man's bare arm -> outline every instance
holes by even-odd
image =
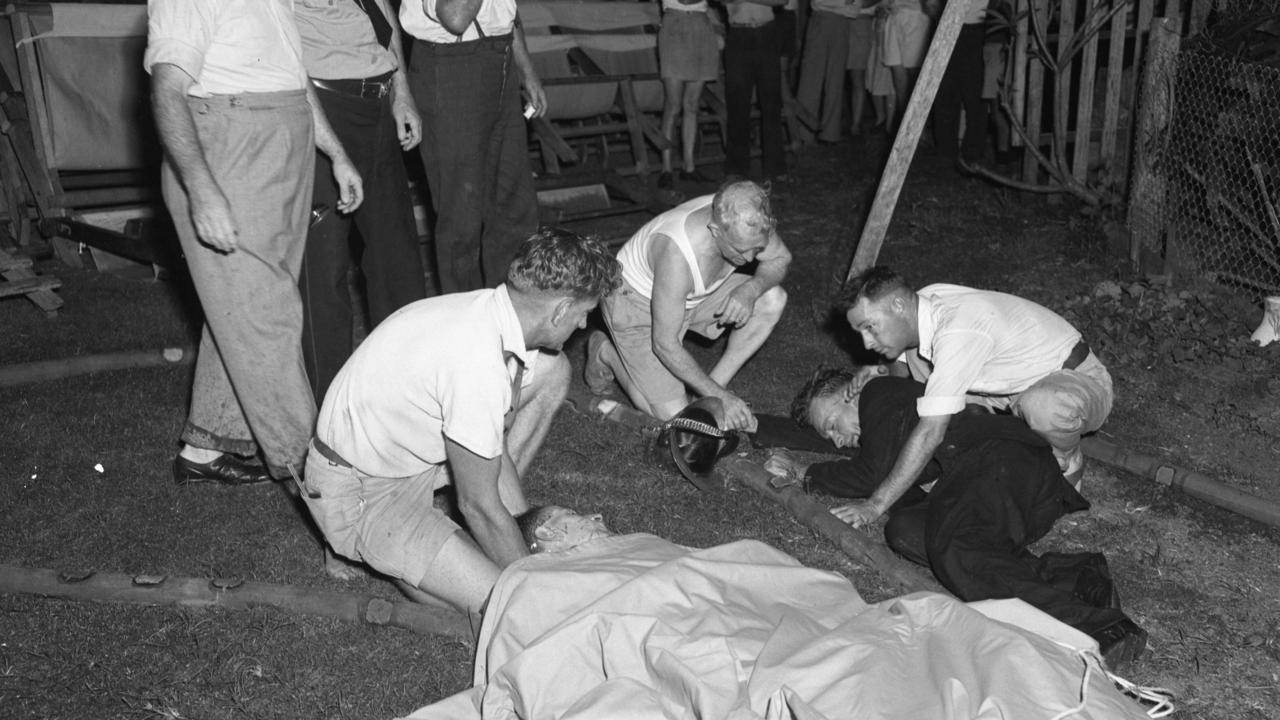
[[[187,91],[194,82],[193,78],[178,66],[168,63],[158,63],[152,67],[152,104],[160,140],[187,193],[191,208],[191,215],[197,234],[201,241],[222,252],[233,252],[237,247],[238,230],[227,199],[208,166],[187,101]]]
[[[350,213],[357,209],[363,200],[362,179],[347,155],[341,143],[329,123],[312,85],[308,82],[306,92],[312,111],[316,147],[329,158],[332,166],[332,174],[339,191],[338,211],[345,213]]]
[[[446,453],[458,498],[458,506],[479,546],[496,565],[503,567],[528,554],[514,519],[504,503],[500,487],[503,462],[503,456],[485,459],[446,437]]]
[[[728,392],[711,378],[684,347],[680,337],[680,331],[684,321],[685,299],[693,289],[693,280],[687,263],[673,241],[665,238],[655,238],[654,280],[651,303],[652,337],[654,353],[669,371],[701,396],[721,397]]]
[[[856,527],[872,522],[886,511],[913,486],[944,438],[951,415],[921,417],[908,437],[890,473],[867,500],[853,503],[831,510],[836,516]]]
[[[387,0],[375,0],[383,12],[392,29],[390,44],[388,49],[397,61],[397,67],[392,78],[392,113],[396,122],[398,138],[403,151],[410,150],[421,141],[421,121],[407,79],[407,72],[399,23],[397,15],[390,6]]]
[[[470,25],[474,22],[483,3],[483,0],[435,0],[435,15],[446,30],[455,35],[462,35]],[[431,10],[432,0],[423,0],[424,12],[432,16]]]
[[[779,285],[786,277],[792,258],[791,254],[777,233],[773,231],[766,246],[756,257],[757,267],[751,280],[744,284],[751,285],[756,292],[757,297],[773,287]]]

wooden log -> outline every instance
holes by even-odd
[[[1164,143],[1174,101],[1173,82],[1179,44],[1175,20],[1161,18],[1153,21],[1143,78],[1136,133],[1134,139],[1134,164],[1128,211],[1128,224],[1131,232],[1130,258],[1135,270],[1139,267],[1143,251],[1159,253],[1162,232],[1159,223],[1165,195],[1164,177],[1157,161]]]
[[[15,364],[0,367],[0,387],[10,387],[22,384],[60,379],[82,374],[167,365],[184,365],[194,362],[196,355],[194,348],[171,347],[160,350],[115,352],[52,360]]]
[[[724,458],[717,468],[730,477],[783,507],[802,523],[831,542],[849,557],[875,570],[903,593],[926,591],[948,593],[936,581],[921,568],[899,557],[889,548],[866,533],[853,528],[833,515],[828,508],[807,495],[797,486],[774,487],[771,481],[774,477],[760,465],[744,458]]]
[[[153,606],[170,605],[201,608],[214,607],[235,610],[268,607],[314,616],[336,618],[344,621],[402,628],[423,634],[452,636],[470,640],[473,636],[468,620],[455,611],[404,601],[393,601],[377,597],[292,585],[231,579],[209,579],[154,576],[131,576],[113,573],[60,572],[56,570],[0,565],[0,593],[20,593],[67,600],[139,604]]]
[[[845,276],[846,281],[874,265],[877,259],[920,137],[960,32],[969,3],[956,1],[946,3],[897,133],[869,215],[864,225],[857,249]]]

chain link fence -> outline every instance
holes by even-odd
[[[1155,153],[1154,172],[1163,179],[1163,198],[1140,222],[1156,224],[1155,236],[1163,235],[1166,260],[1178,267],[1199,271],[1255,297],[1280,293],[1280,70],[1264,65],[1243,62],[1227,57],[1184,51],[1177,56],[1169,121],[1161,148]]]

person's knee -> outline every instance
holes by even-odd
[[[543,354],[538,360],[537,370],[532,381],[529,394],[529,401],[549,402],[556,406],[567,397],[571,381],[572,366],[563,352],[554,354]]]
[[[785,309],[788,298],[787,292],[780,286],[773,286],[756,300],[753,313],[772,325],[776,324]]]
[[[1080,433],[1085,423],[1085,412],[1084,403],[1080,397],[1075,394],[1050,384],[1045,384],[1031,387],[1018,398],[1015,409],[1016,413],[1025,420],[1032,430],[1044,435]]]

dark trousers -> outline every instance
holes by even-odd
[[[761,124],[762,164],[765,176],[777,176],[786,172],[782,127],[781,42],[776,21],[759,27],[728,26],[724,54],[727,127],[726,173],[746,176],[749,170],[751,141],[750,117],[753,91],[759,99]]]
[[[967,162],[974,163],[981,161],[986,131],[986,115],[981,96],[984,70],[983,55],[984,25],[980,23],[963,25],[949,63],[938,89],[933,112],[935,144],[941,157],[951,160],[961,157]],[[965,118],[965,131],[962,143],[958,137],[961,110]]]
[[[1072,593],[1077,576],[1088,568],[1106,573],[1105,559],[1096,553],[1034,555],[1026,548],[1049,532],[1055,521],[1065,513],[1087,508],[1087,503],[1065,482],[1050,451],[1018,442],[995,440],[958,458],[923,500],[907,507],[894,507],[885,528],[887,544],[911,560],[929,566],[941,583],[964,601],[1015,597],[1088,634],[1125,617],[1119,610],[1095,607]]]
[[[353,221],[365,245],[359,262],[363,271],[370,329],[404,305],[425,297],[425,283],[411,196],[389,95],[383,98],[362,98],[316,87],[316,92],[329,123],[363,179],[364,201],[351,216],[336,212],[339,193],[332,175],[332,165],[323,153],[317,153],[313,206],[324,207],[324,215],[308,232],[305,258],[299,284],[304,306],[303,357],[317,404],[322,402],[328,387],[352,351],[353,310],[348,281],[353,255],[350,240]]]
[[[423,140],[420,147],[436,217],[434,236],[440,289],[446,294],[496,286],[505,280],[507,268],[516,250],[538,227],[538,214],[521,100],[520,76],[511,56],[510,35],[456,43],[440,44],[414,40],[408,78],[423,121]]]

